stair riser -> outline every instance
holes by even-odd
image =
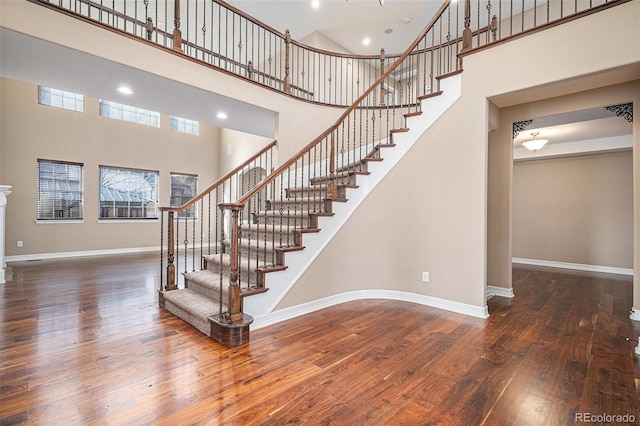
[[[250,231],[244,230],[240,233],[243,239],[250,240],[255,242],[256,240],[262,243],[266,241],[269,243],[275,243],[276,246],[285,245],[293,245],[295,241],[294,234],[292,231],[279,232],[280,227],[267,227],[267,231],[258,231],[254,230]]]
[[[362,163],[364,164],[349,164],[339,167],[336,169],[336,173],[340,173],[350,171],[358,171],[367,172],[368,170],[367,163]]]
[[[248,285],[251,286],[257,286],[259,273],[255,270],[255,266],[249,268],[245,265],[241,265],[239,273],[240,277],[239,278],[241,283],[243,287]],[[230,282],[230,267],[228,263],[229,262],[225,262],[223,273],[223,278],[224,282]],[[214,272],[218,273],[219,269],[219,260],[214,261],[210,261],[208,264],[208,269]],[[225,302],[226,298],[222,301]]]
[[[336,184],[342,184],[355,185],[356,183],[356,175],[352,175],[350,176],[345,176],[339,177],[335,179]],[[330,180],[329,179],[328,177],[322,177],[320,178],[312,179],[311,184],[315,185],[316,184],[321,184],[326,183]]]
[[[281,208],[283,212],[306,211],[319,213],[328,212],[327,203],[323,201],[299,201],[292,200],[288,201],[283,201],[267,202],[267,210],[279,211]]]
[[[299,198],[326,198],[327,191],[325,187],[320,188],[306,188],[286,189],[286,196],[288,199],[292,199],[296,197]]]
[[[187,310],[171,302],[167,301],[165,304],[165,309],[170,312],[174,315],[180,318],[194,327],[204,334],[208,336],[210,335],[210,325],[207,318],[204,319],[198,318],[193,315]]]
[[[270,216],[268,217],[256,217],[256,223],[263,225],[273,225],[284,228],[286,227],[309,228],[310,219],[308,216],[302,217],[276,217]]]
[[[187,284],[188,288],[216,302],[220,302],[219,293],[219,287],[212,288],[201,284],[195,280],[188,280]],[[225,305],[228,300],[228,295],[227,286],[223,286],[222,301]]]

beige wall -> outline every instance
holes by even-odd
[[[272,139],[262,137],[228,129],[220,128],[220,134],[221,138],[219,158],[220,158],[220,174],[221,176],[242,164],[249,158],[267,145],[272,142]],[[274,158],[277,159],[277,153]]]
[[[281,158],[288,158],[299,150],[332,124],[340,116],[344,109],[299,102],[289,97],[254,84],[250,84],[235,77],[215,70],[162,49],[150,49],[147,45],[135,40],[107,31],[24,0],[7,2],[1,1],[0,25],[5,28],[90,54],[208,91],[276,112],[278,116],[275,138],[279,141],[279,153]]]
[[[637,18],[640,14],[640,2],[631,2],[590,16],[464,57],[463,88],[462,97],[420,139],[409,153],[373,191],[279,305],[279,309],[356,289],[381,288],[413,292],[478,306],[485,306],[489,248],[487,232],[490,216],[499,213],[508,233],[510,220],[510,200],[503,201],[501,209],[488,211],[489,113],[488,99],[522,93],[523,97],[513,96],[511,105],[531,101],[533,95],[521,92],[535,87],[537,100],[602,86],[606,72],[640,62],[640,52],[635,41],[640,38]],[[502,150],[501,166],[508,179],[511,168],[511,122],[501,115],[496,135],[507,134],[509,148]],[[509,236],[505,239],[509,255],[497,262],[503,270],[511,270]],[[430,271],[431,283],[420,283],[420,271]],[[616,49],[611,48],[611,34],[619,31],[625,35],[616,40]],[[640,306],[640,291],[635,283],[634,306]],[[637,86],[633,86],[635,93],[626,92],[626,101],[637,99]],[[507,197],[511,194],[508,180],[502,189]],[[636,123],[634,133],[636,147],[640,142]],[[640,221],[639,210],[636,205],[634,224]],[[498,172],[495,180],[504,182],[504,176]],[[598,76],[583,81],[579,76]],[[504,287],[511,287],[510,277]],[[640,257],[636,253],[636,268]]]
[[[514,254],[512,249],[511,232],[513,219],[512,214],[512,160],[513,156],[512,123],[533,118],[610,105],[632,102],[637,105],[640,101],[640,80],[600,87],[604,81],[610,83],[616,78],[616,73],[608,74],[604,73],[567,81],[574,93],[564,93],[565,85],[561,83],[544,88],[535,88],[498,98],[500,102],[507,102],[504,98],[514,99],[513,104],[500,109],[499,128],[489,133],[489,179],[489,187],[488,284],[500,287],[511,288],[511,259]],[[640,136],[637,119],[635,119],[633,133],[635,148],[640,142]],[[634,195],[640,186],[637,174],[638,168],[637,162],[633,167]],[[635,215],[633,232],[637,234],[640,221],[637,203],[633,210]],[[634,306],[640,306],[640,282],[635,282],[637,288],[634,292]],[[532,97],[541,99],[533,102],[517,103]],[[636,235],[633,240],[636,247],[640,240]],[[635,249],[634,262],[638,261],[638,253]],[[636,147],[633,158],[638,161]],[[598,87],[591,90],[584,89],[594,86]],[[637,270],[638,264],[634,265],[632,269]]]
[[[514,166],[513,257],[521,258],[633,269],[633,225],[632,221],[633,207],[633,158],[632,151],[516,162]]]
[[[160,246],[159,221],[109,222],[98,222],[98,165],[133,168],[159,171],[159,203],[163,206],[169,203],[169,181],[171,172],[198,174],[201,189],[219,176],[220,128],[201,125],[199,137],[169,130],[169,117],[162,115],[160,129],[99,116],[99,100],[85,97],[85,113],[77,113],[38,104],[38,86],[2,78],[1,117],[0,141],[2,140],[0,181],[13,187],[6,211],[6,256],[40,255],[50,253],[152,247]],[[36,166],[38,158],[84,163],[84,223],[36,223]],[[15,247],[18,240],[25,242],[22,248]]]

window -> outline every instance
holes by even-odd
[[[100,219],[155,219],[159,216],[157,212],[158,196],[158,172],[100,166],[99,170],[100,188]]]
[[[171,130],[189,134],[194,135],[199,135],[199,121],[191,120],[173,116],[171,116]]]
[[[109,118],[141,124],[154,127],[159,128],[159,113],[157,112],[131,106],[104,100],[100,100],[100,115]]]
[[[37,159],[37,166],[38,179],[37,184],[37,205],[36,220],[83,220],[83,164]]]
[[[181,206],[189,201],[197,195],[197,182],[198,178],[197,175],[171,173],[171,181],[170,206]],[[190,206],[185,212],[178,212],[178,218],[195,218],[197,213],[194,206]]]
[[[40,104],[77,112],[84,112],[84,96],[80,94],[42,86],[38,86],[38,100]]]

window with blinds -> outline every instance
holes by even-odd
[[[170,178],[171,178],[170,187],[170,206],[175,207],[184,205],[197,195],[197,183],[198,179],[197,175],[174,173],[172,171]],[[195,218],[197,213],[194,206],[190,206],[186,211],[178,212],[178,218]]]
[[[99,219],[158,219],[158,171],[152,171],[99,166],[100,188],[100,209]]]
[[[52,220],[83,220],[83,164],[37,159],[37,207],[36,218],[41,221]]]

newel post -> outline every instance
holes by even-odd
[[[173,42],[173,49],[177,51],[182,52],[182,39],[180,27],[180,0],[174,0],[174,19]]]
[[[168,247],[167,248],[167,280],[165,288],[168,291],[177,289],[176,282],[176,271],[174,262],[175,258],[175,254],[174,217],[174,211],[168,211],[168,219],[167,230],[168,228],[167,243]]]
[[[228,311],[226,315],[226,319],[229,324],[243,319],[243,313],[241,312],[240,287],[238,282],[239,270],[239,249],[238,245],[239,227],[239,210],[236,206],[232,208],[231,223],[231,269],[230,284],[228,296]]]
[[[291,93],[290,82],[290,76],[289,78],[290,70],[290,52],[291,36],[288,28],[285,33],[285,68],[284,85],[284,89],[285,93],[289,94]]]
[[[471,49],[472,39],[472,33],[470,27],[471,17],[470,4],[470,0],[465,0],[465,9],[464,14],[465,12],[464,24],[463,37],[462,48],[461,52],[467,51]]]
[[[382,77],[385,72],[384,66],[385,62],[385,51],[383,47],[380,52],[380,77]],[[381,83],[379,88],[380,92],[379,98],[380,100],[380,106],[385,105],[384,88],[383,83]]]

